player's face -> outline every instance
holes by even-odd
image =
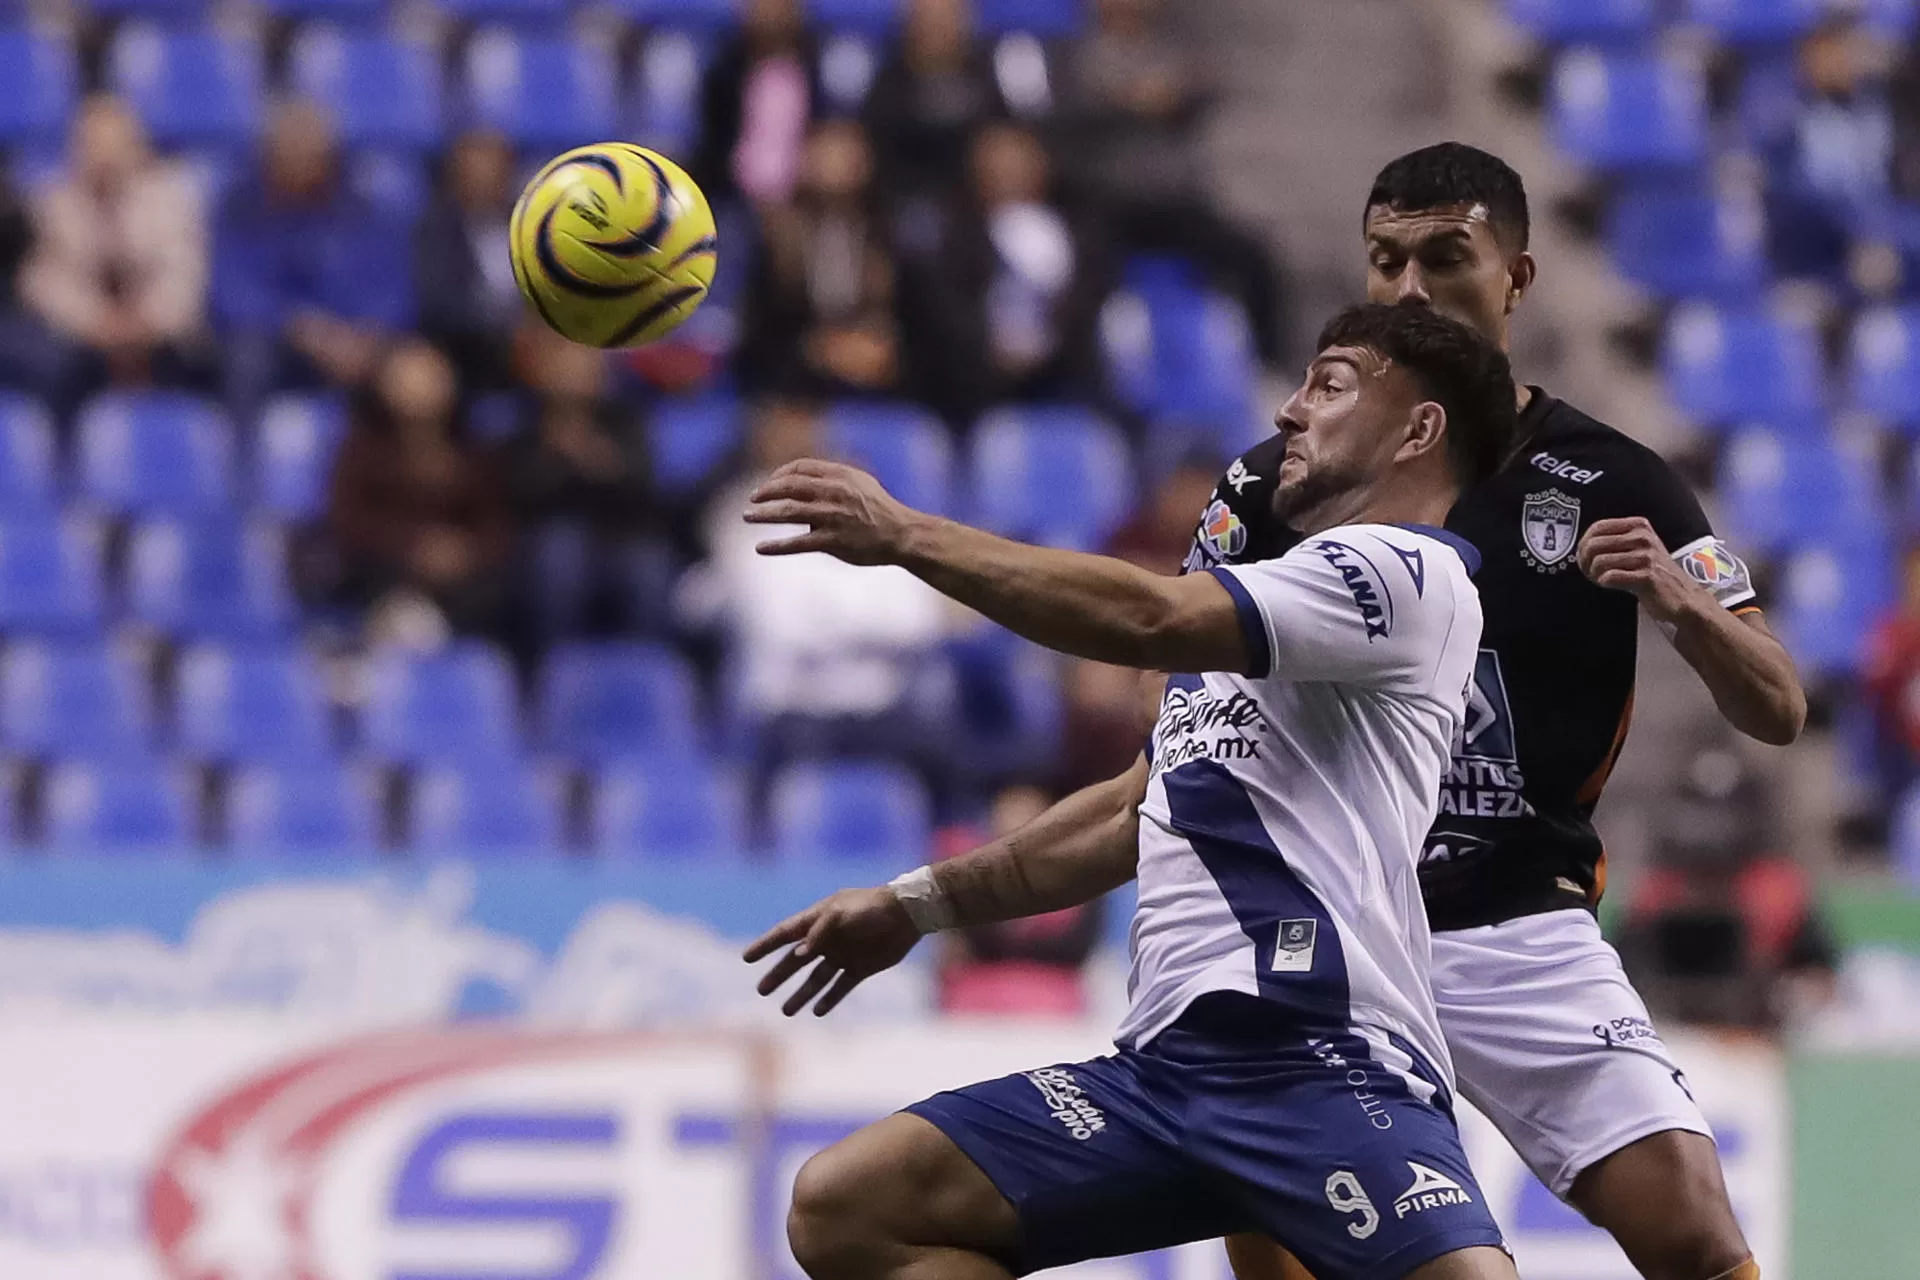
[[[1339,521],[1328,514],[1342,506],[1342,501],[1385,473],[1406,438],[1406,427],[1419,398],[1407,376],[1369,349],[1333,347],[1321,353],[1309,367],[1305,381],[1282,408],[1274,421],[1287,440],[1272,506],[1281,521],[1300,532],[1309,533]]]
[[[1442,314],[1471,327],[1504,350],[1508,344],[1508,318],[1533,278],[1533,262],[1525,252],[1510,257],[1496,237],[1484,206],[1475,204],[1406,211],[1377,206],[1368,211],[1365,227],[1369,301],[1390,304],[1408,301],[1429,305]]]

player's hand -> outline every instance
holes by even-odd
[[[791,943],[787,951],[756,985],[760,995],[771,996],[796,975],[812,966],[800,986],[785,1000],[781,1011],[790,1018],[813,1002],[815,1016],[825,1016],[865,979],[902,962],[922,936],[891,888],[845,889],[786,919],[746,948],[743,959],[754,964]]]
[[[890,496],[874,477],[852,466],[813,459],[802,459],[783,466],[752,493],[744,518],[750,524],[807,525],[810,532],[758,544],[757,550],[764,555],[787,555],[820,551],[856,565],[889,564],[896,559],[910,524],[919,514]]]
[[[1587,577],[1601,587],[1631,592],[1656,621],[1673,622],[1699,602],[1705,591],[1677,565],[1649,522],[1641,517],[1601,519],[1589,526],[1576,550],[1578,564]]]

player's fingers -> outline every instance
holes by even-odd
[[[1586,537],[1605,537],[1651,531],[1651,524],[1643,517],[1612,517],[1594,521],[1588,528]]]
[[[820,477],[801,474],[777,474],[759,485],[749,495],[749,503],[760,504],[780,499],[816,499],[821,496],[826,482]]]
[[[1579,543],[1578,554],[1582,561],[1589,561],[1600,556],[1649,549],[1646,541],[1638,535],[1612,535],[1599,538],[1588,538]]]
[[[770,556],[792,555],[820,551],[829,551],[837,544],[833,535],[826,533],[810,533],[787,538],[758,543],[755,549],[758,554]]]
[[[813,920],[818,913],[817,908],[810,907],[781,921],[747,946],[743,952],[743,961],[754,963],[766,957],[781,946],[806,936],[812,925]]]
[[[1609,554],[1595,558],[1584,567],[1586,574],[1597,580],[1610,574],[1624,574],[1638,577],[1650,571],[1647,557],[1641,552],[1631,551]]]
[[[749,524],[817,524],[832,513],[828,505],[816,499],[769,499],[756,500],[743,511],[743,519]]]
[[[782,1007],[783,1014],[788,1017],[794,1016],[807,1006],[841,971],[837,965],[825,959],[818,962],[799,987],[787,1000]]]
[[[799,954],[797,950],[789,950],[761,978],[755,987],[759,995],[769,996],[786,984],[791,978],[809,963],[810,957]]]
[[[824,1017],[842,1002],[864,979],[867,975],[844,969],[839,975],[828,990],[815,1004],[814,1011],[816,1016]]]

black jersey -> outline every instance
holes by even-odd
[[[1522,448],[1503,471],[1461,497],[1446,525],[1479,548],[1483,563],[1477,577],[1486,622],[1467,719],[1440,797],[1439,814],[1423,848],[1420,876],[1432,928],[1462,929],[1569,906],[1593,905],[1604,886],[1604,850],[1590,817],[1625,737],[1632,704],[1637,654],[1637,601],[1625,592],[1600,588],[1579,572],[1573,551],[1580,535],[1595,519],[1644,516],[1681,565],[1728,609],[1751,608],[1755,594],[1745,565],[1718,539],[1688,486],[1657,453],[1536,388],[1520,421]],[[1285,441],[1276,435],[1238,458],[1219,483],[1185,567],[1270,558],[1299,540],[1275,518],[1271,504]]]

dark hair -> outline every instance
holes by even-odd
[[[1485,205],[1494,235],[1515,252],[1526,250],[1530,236],[1530,215],[1524,181],[1509,164],[1489,152],[1458,142],[1445,142],[1409,152],[1388,163],[1376,177],[1363,211],[1363,218],[1378,206],[1401,212],[1413,212],[1459,205]]]
[[[1339,313],[1321,330],[1317,351],[1337,347],[1364,348],[1410,371],[1425,394],[1444,408],[1447,420],[1446,445],[1453,468],[1464,488],[1493,475],[1506,462],[1518,438],[1518,417],[1515,388],[1507,356],[1470,328],[1417,303],[1355,305]]]

